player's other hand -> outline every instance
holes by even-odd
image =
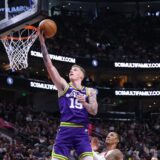
[[[77,95],[77,97],[76,97],[80,103],[82,103],[83,106],[86,102],[86,99],[84,95]]]
[[[93,151],[98,151],[100,144],[99,139],[96,137],[92,137],[91,142],[91,146]]]

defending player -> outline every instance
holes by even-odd
[[[94,160],[123,160],[123,156],[122,152],[118,149],[117,150],[117,146],[119,142],[119,137],[117,133],[115,132],[112,132],[108,133],[108,134],[106,138],[105,145],[106,143],[106,150],[103,152],[99,154],[95,152],[96,151],[98,150],[99,146],[99,142],[97,138],[95,137],[93,138],[91,142],[92,148],[94,151],[94,156]]]
[[[85,72],[83,68],[77,65],[73,65],[69,73],[70,84],[69,84],[62,78],[57,70],[52,63],[46,48],[44,36],[40,32],[39,38],[44,62],[48,72],[53,82],[58,89],[59,105],[61,115],[60,122],[60,126],[56,138],[54,148],[52,154],[52,160],[67,160],[69,156],[71,150],[73,147],[76,151],[80,159],[85,160],[93,160],[93,155],[89,139],[87,127],[88,123],[88,113],[95,115],[97,114],[98,106],[96,98],[96,93],[94,89],[83,87],[81,83],[85,75]]]

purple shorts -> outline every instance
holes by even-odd
[[[87,129],[83,127],[59,127],[59,129],[56,137],[53,151],[52,156],[53,157],[60,159],[62,159],[67,160],[70,154],[70,152],[72,149],[76,149],[75,150],[80,159],[86,156],[93,156],[92,150],[91,147],[88,133],[88,129]]]

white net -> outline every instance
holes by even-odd
[[[36,28],[31,26],[28,26],[23,29],[15,33],[10,33],[10,35],[2,38],[1,40],[4,46],[8,56],[10,64],[10,68],[13,70],[19,70],[24,69],[28,67],[28,53],[30,49],[30,48],[37,38],[38,37],[38,33]],[[16,38],[15,36],[16,34]]]

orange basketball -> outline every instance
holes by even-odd
[[[52,20],[48,19],[45,19],[41,21],[39,25],[40,32],[41,31],[43,31],[45,38],[51,38],[55,35],[57,31],[57,27],[56,23]]]

